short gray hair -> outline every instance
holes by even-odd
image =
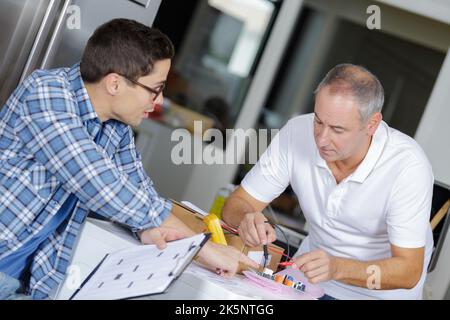
[[[381,112],[384,101],[384,90],[378,78],[365,68],[361,66],[346,63],[344,64],[340,64],[331,69],[320,83],[314,92],[315,96],[323,87],[328,87],[332,95],[333,94],[338,94],[349,95],[356,99],[358,104],[361,121],[364,122],[368,120],[370,116],[377,112]]]

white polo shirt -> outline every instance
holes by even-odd
[[[422,276],[418,284],[413,289],[379,290],[372,290],[345,284],[341,282],[331,281],[321,283],[326,293],[338,299],[421,299],[423,286],[433,246],[432,231],[429,223],[433,185],[433,176],[431,166],[420,146],[411,138],[382,122],[373,137],[371,145],[365,158],[354,172],[338,184],[324,160],[320,156],[314,140],[313,131],[314,114],[308,114],[293,118],[282,128],[258,162],[246,176],[241,184],[248,193],[258,200],[269,203],[281,194],[290,183],[297,196],[302,210],[309,225],[309,234],[302,243],[296,255],[320,248],[334,256],[364,261],[391,258],[390,244],[406,248],[426,247],[424,266]]]

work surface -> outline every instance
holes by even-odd
[[[250,299],[285,299],[292,298],[260,287],[252,283],[242,275],[237,275],[231,279],[226,279],[217,275],[212,272],[201,267],[193,261],[183,273],[169,288],[165,293],[145,297],[139,299],[171,299],[175,300],[182,299],[220,300],[229,299],[235,300]],[[71,265],[68,270],[66,280],[60,287],[55,299],[62,300],[69,299],[79,286],[104,257],[108,253],[140,244],[139,241],[132,236],[128,231],[109,222],[88,218],[84,226],[76,247]]]

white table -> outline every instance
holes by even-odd
[[[59,289],[55,299],[60,300],[69,299],[83,281],[98,264],[107,253],[108,253],[140,244],[129,232],[112,223],[88,218],[81,232],[66,279]],[[238,275],[232,279],[225,279],[192,263],[183,273],[169,288],[165,293],[146,297],[139,299],[160,299],[183,300],[188,299],[211,300],[273,299],[282,299],[279,294],[275,294],[268,290],[261,289],[257,286],[246,281],[242,275]]]

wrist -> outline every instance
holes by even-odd
[[[331,276],[332,274],[332,280],[340,281],[341,280],[345,277],[344,276],[342,272],[343,268],[342,267],[342,259],[337,257],[332,257],[332,264],[331,262],[332,267],[332,271]]]
[[[201,262],[205,260],[205,257],[207,257],[211,249],[211,245],[210,241],[212,240],[208,240],[205,244],[197,254],[195,258],[196,261]]]
[[[142,243],[143,243],[142,238],[142,237],[144,233],[147,229],[142,229],[144,230],[140,230],[133,232],[134,237]]]

